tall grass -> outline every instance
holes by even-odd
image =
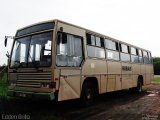
[[[7,74],[5,73],[0,79],[0,97],[2,98],[6,98],[7,97],[8,83],[7,78]]]

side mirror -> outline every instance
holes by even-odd
[[[7,58],[11,57],[10,56],[8,50],[6,54]]]
[[[14,36],[5,36],[5,39],[4,44],[6,48],[7,44],[8,38],[13,39],[14,39]]]
[[[6,35],[5,37],[5,39],[4,44],[6,48],[7,45],[7,41],[8,39]]]

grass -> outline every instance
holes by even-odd
[[[8,88],[7,85],[8,87],[7,80],[7,74],[4,74],[4,76],[0,78],[0,97],[3,98],[7,98],[7,92]]]
[[[153,81],[153,83],[160,83],[160,77],[155,77]]]

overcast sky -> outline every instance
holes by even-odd
[[[149,50],[152,52],[152,56],[156,56],[160,57],[160,53],[159,48],[160,44],[160,0],[0,0],[0,65],[7,63],[7,59],[5,55],[8,50],[10,52],[12,44],[12,40],[9,40],[8,45],[5,49],[4,44],[4,35],[10,35],[14,36],[17,29],[21,28],[28,25],[38,22],[54,19],[58,19],[78,25],[92,30],[106,35],[126,42]]]

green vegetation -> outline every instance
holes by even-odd
[[[22,114],[22,115],[24,114],[29,115],[31,119],[44,120],[62,120],[62,117],[56,114],[55,111],[54,107],[52,108],[53,103],[52,102],[54,101],[40,101],[36,100],[34,101],[26,99],[21,99],[9,97],[7,97],[8,83],[7,79],[7,75],[6,73],[1,77],[0,78],[0,115],[5,112],[17,115]]]
[[[7,97],[7,88],[8,90],[7,85],[8,85],[7,82],[7,74],[4,74],[4,76],[0,78],[0,97],[5,98]]]
[[[160,75],[160,57],[156,57],[154,58],[153,59],[154,71],[155,76],[156,75]]]
[[[153,81],[153,83],[160,83],[160,77],[155,77]]]

